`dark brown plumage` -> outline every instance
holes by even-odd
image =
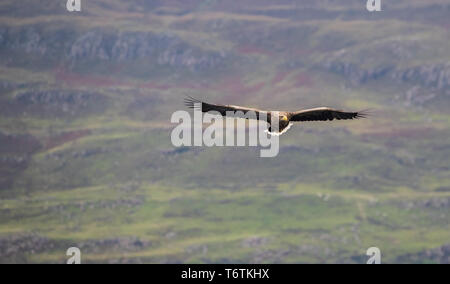
[[[367,113],[363,111],[357,112],[346,112],[326,107],[318,107],[320,108],[307,109],[294,112],[280,111],[278,112],[279,120],[279,124],[278,131],[274,131],[274,134],[280,134],[285,132],[283,131],[288,129],[292,122],[313,121],[323,121],[342,120],[363,118],[367,117]],[[232,105],[223,105],[206,103],[190,97],[185,97],[185,105],[193,109],[200,107],[202,112],[216,112],[223,116],[227,116],[227,112],[232,114],[235,117],[249,118],[244,116],[251,111],[255,113],[256,119],[260,119],[262,114],[266,115],[269,126],[268,133],[272,132],[271,118],[273,111],[267,111],[254,108],[250,108]]]

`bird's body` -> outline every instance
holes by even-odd
[[[285,112],[276,112],[279,114],[278,119],[278,129],[275,129],[272,127],[273,123],[269,123],[268,133],[274,135],[280,135],[284,133],[289,129],[292,124],[289,119],[289,113]]]
[[[322,107],[302,110],[294,112],[282,111],[268,111],[232,105],[223,105],[206,103],[190,97],[185,99],[185,104],[190,108],[201,108],[201,112],[215,112],[222,116],[227,116],[231,114],[235,117],[240,117],[248,119],[255,119],[260,120],[265,119],[269,125],[268,132],[273,135],[280,135],[286,132],[294,122],[311,121],[326,121],[363,118],[367,116],[365,112],[346,112],[326,107]],[[278,127],[274,127],[275,122],[271,120],[275,114],[278,115]],[[248,115],[249,113],[253,114],[253,117]]]

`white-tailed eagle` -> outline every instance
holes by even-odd
[[[278,129],[272,129],[271,117],[274,111],[269,111],[232,105],[226,105],[212,104],[200,101],[191,97],[185,97],[185,105],[190,108],[194,109],[195,108],[200,107],[202,112],[216,112],[222,116],[226,116],[230,115],[234,117],[239,113],[245,115],[241,117],[247,118],[246,114],[251,111],[254,115],[254,118],[258,120],[263,117],[269,125],[268,132],[273,135],[279,135],[285,132],[289,129],[293,122],[314,121],[322,121],[343,120],[364,118],[368,115],[365,111],[353,112],[347,112],[326,107],[321,107],[301,110],[293,112],[283,111],[278,111],[279,122]]]

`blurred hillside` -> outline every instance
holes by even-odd
[[[240,0],[158,0],[154,1],[82,0],[82,12],[67,12],[65,0],[3,0],[0,5],[0,262],[64,263],[66,248],[76,246],[82,250],[82,262],[133,263],[366,263],[366,249],[375,245],[381,249],[383,263],[450,263],[450,17],[450,0],[382,0],[383,12],[369,13],[363,0],[305,0],[299,1]],[[286,110],[323,106],[354,110],[373,108],[373,115],[366,120],[298,124],[280,138],[280,155],[271,159],[259,158],[259,148],[174,148],[170,141],[172,112],[183,109],[183,98],[186,94],[212,102]]]

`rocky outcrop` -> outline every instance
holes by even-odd
[[[76,36],[76,32],[72,29],[67,27],[63,27],[49,31],[46,31],[38,25],[34,26],[26,26],[18,27],[4,26],[0,27],[0,53],[11,52],[17,55],[21,53],[43,57],[48,56],[52,56],[52,59],[57,56],[61,56],[62,52],[68,48],[73,42]]]
[[[370,80],[378,79],[384,77],[391,72],[395,67],[391,65],[383,65],[379,66],[369,69],[365,69],[354,63],[328,59],[324,61],[321,65],[321,67],[331,72],[345,77],[352,83],[356,85],[360,84],[365,83]]]
[[[431,65],[417,66],[393,72],[392,77],[398,81],[416,84],[426,87],[430,88],[434,88],[441,91],[450,88],[450,63],[445,64],[439,64]]]
[[[87,92],[77,91],[54,90],[52,91],[33,91],[22,93],[16,96],[15,100],[25,105],[41,104],[46,105],[54,105],[58,106],[64,104],[72,105],[76,105],[80,107],[84,107],[94,100],[96,96],[100,96],[100,95]]]
[[[49,240],[48,238],[32,233],[29,234],[20,234],[12,235],[0,238],[0,263],[27,263],[27,256],[39,253],[48,252],[52,251],[58,248],[62,248],[63,254],[70,246],[69,242]]]
[[[149,62],[149,69],[152,65],[169,66],[175,68],[186,68],[193,71],[197,71],[224,66],[227,53],[202,49],[189,43],[176,35],[163,33],[143,32],[119,32],[115,30],[91,30],[79,33],[68,28],[43,33],[39,28],[32,27],[12,28],[0,28],[0,52],[23,52],[31,56],[50,57],[60,56],[59,60],[68,60],[75,64],[81,60],[96,60],[118,62],[129,60],[143,60]]]
[[[402,207],[409,209],[450,209],[450,197],[437,197],[429,199],[405,202],[404,202]]]
[[[398,257],[397,260],[398,263],[429,263],[446,264],[450,264],[450,243],[436,248],[424,250],[416,254],[409,254]]]
[[[73,242],[62,240],[53,240],[43,236],[34,233],[24,234],[26,233],[6,236],[0,238],[0,263],[25,263],[29,262],[29,256],[40,253],[48,253],[53,251],[57,251],[61,252],[61,258],[56,262],[63,263],[66,261],[65,253],[68,248],[73,247],[79,248],[81,252],[82,261],[83,263],[83,254],[91,254],[105,251],[126,252],[133,252],[142,250],[151,246],[151,242],[132,237],[121,237],[108,239],[90,240],[79,242]]]
[[[13,104],[20,106],[21,109],[34,114],[45,116],[49,115],[68,114],[73,115],[86,114],[95,111],[102,111],[105,107],[107,103],[107,98],[102,94],[76,90],[46,90],[44,91],[26,91],[15,96]]]
[[[121,238],[117,238],[100,240],[90,240],[77,244],[81,251],[87,253],[93,253],[106,250],[111,251],[129,252],[138,251],[146,248],[151,246],[151,242],[142,240],[138,238],[134,237],[125,237]]]
[[[400,98],[404,103],[407,106],[419,106],[423,105],[427,102],[430,101],[436,97],[437,95],[434,91],[429,91],[423,87],[415,86],[406,91],[406,93],[402,96]]]
[[[167,65],[173,67],[186,67],[192,70],[214,68],[224,63],[225,55],[224,53],[205,51],[190,45],[178,37],[173,35],[160,34],[136,32],[117,34],[107,34],[96,31],[90,31],[76,39],[70,49],[68,56],[72,60],[89,58],[90,59],[111,60],[115,61],[134,60],[146,58],[151,59],[158,65]]]
[[[407,83],[416,85],[427,88],[432,88],[438,91],[447,91],[450,86],[450,63],[445,64],[441,64],[418,66],[403,69],[399,69],[392,65],[382,65],[371,68],[364,68],[355,63],[348,62],[337,60],[325,60],[320,66],[330,72],[343,76],[350,82],[355,85],[359,85],[367,82],[371,80],[386,78],[401,83]]]

